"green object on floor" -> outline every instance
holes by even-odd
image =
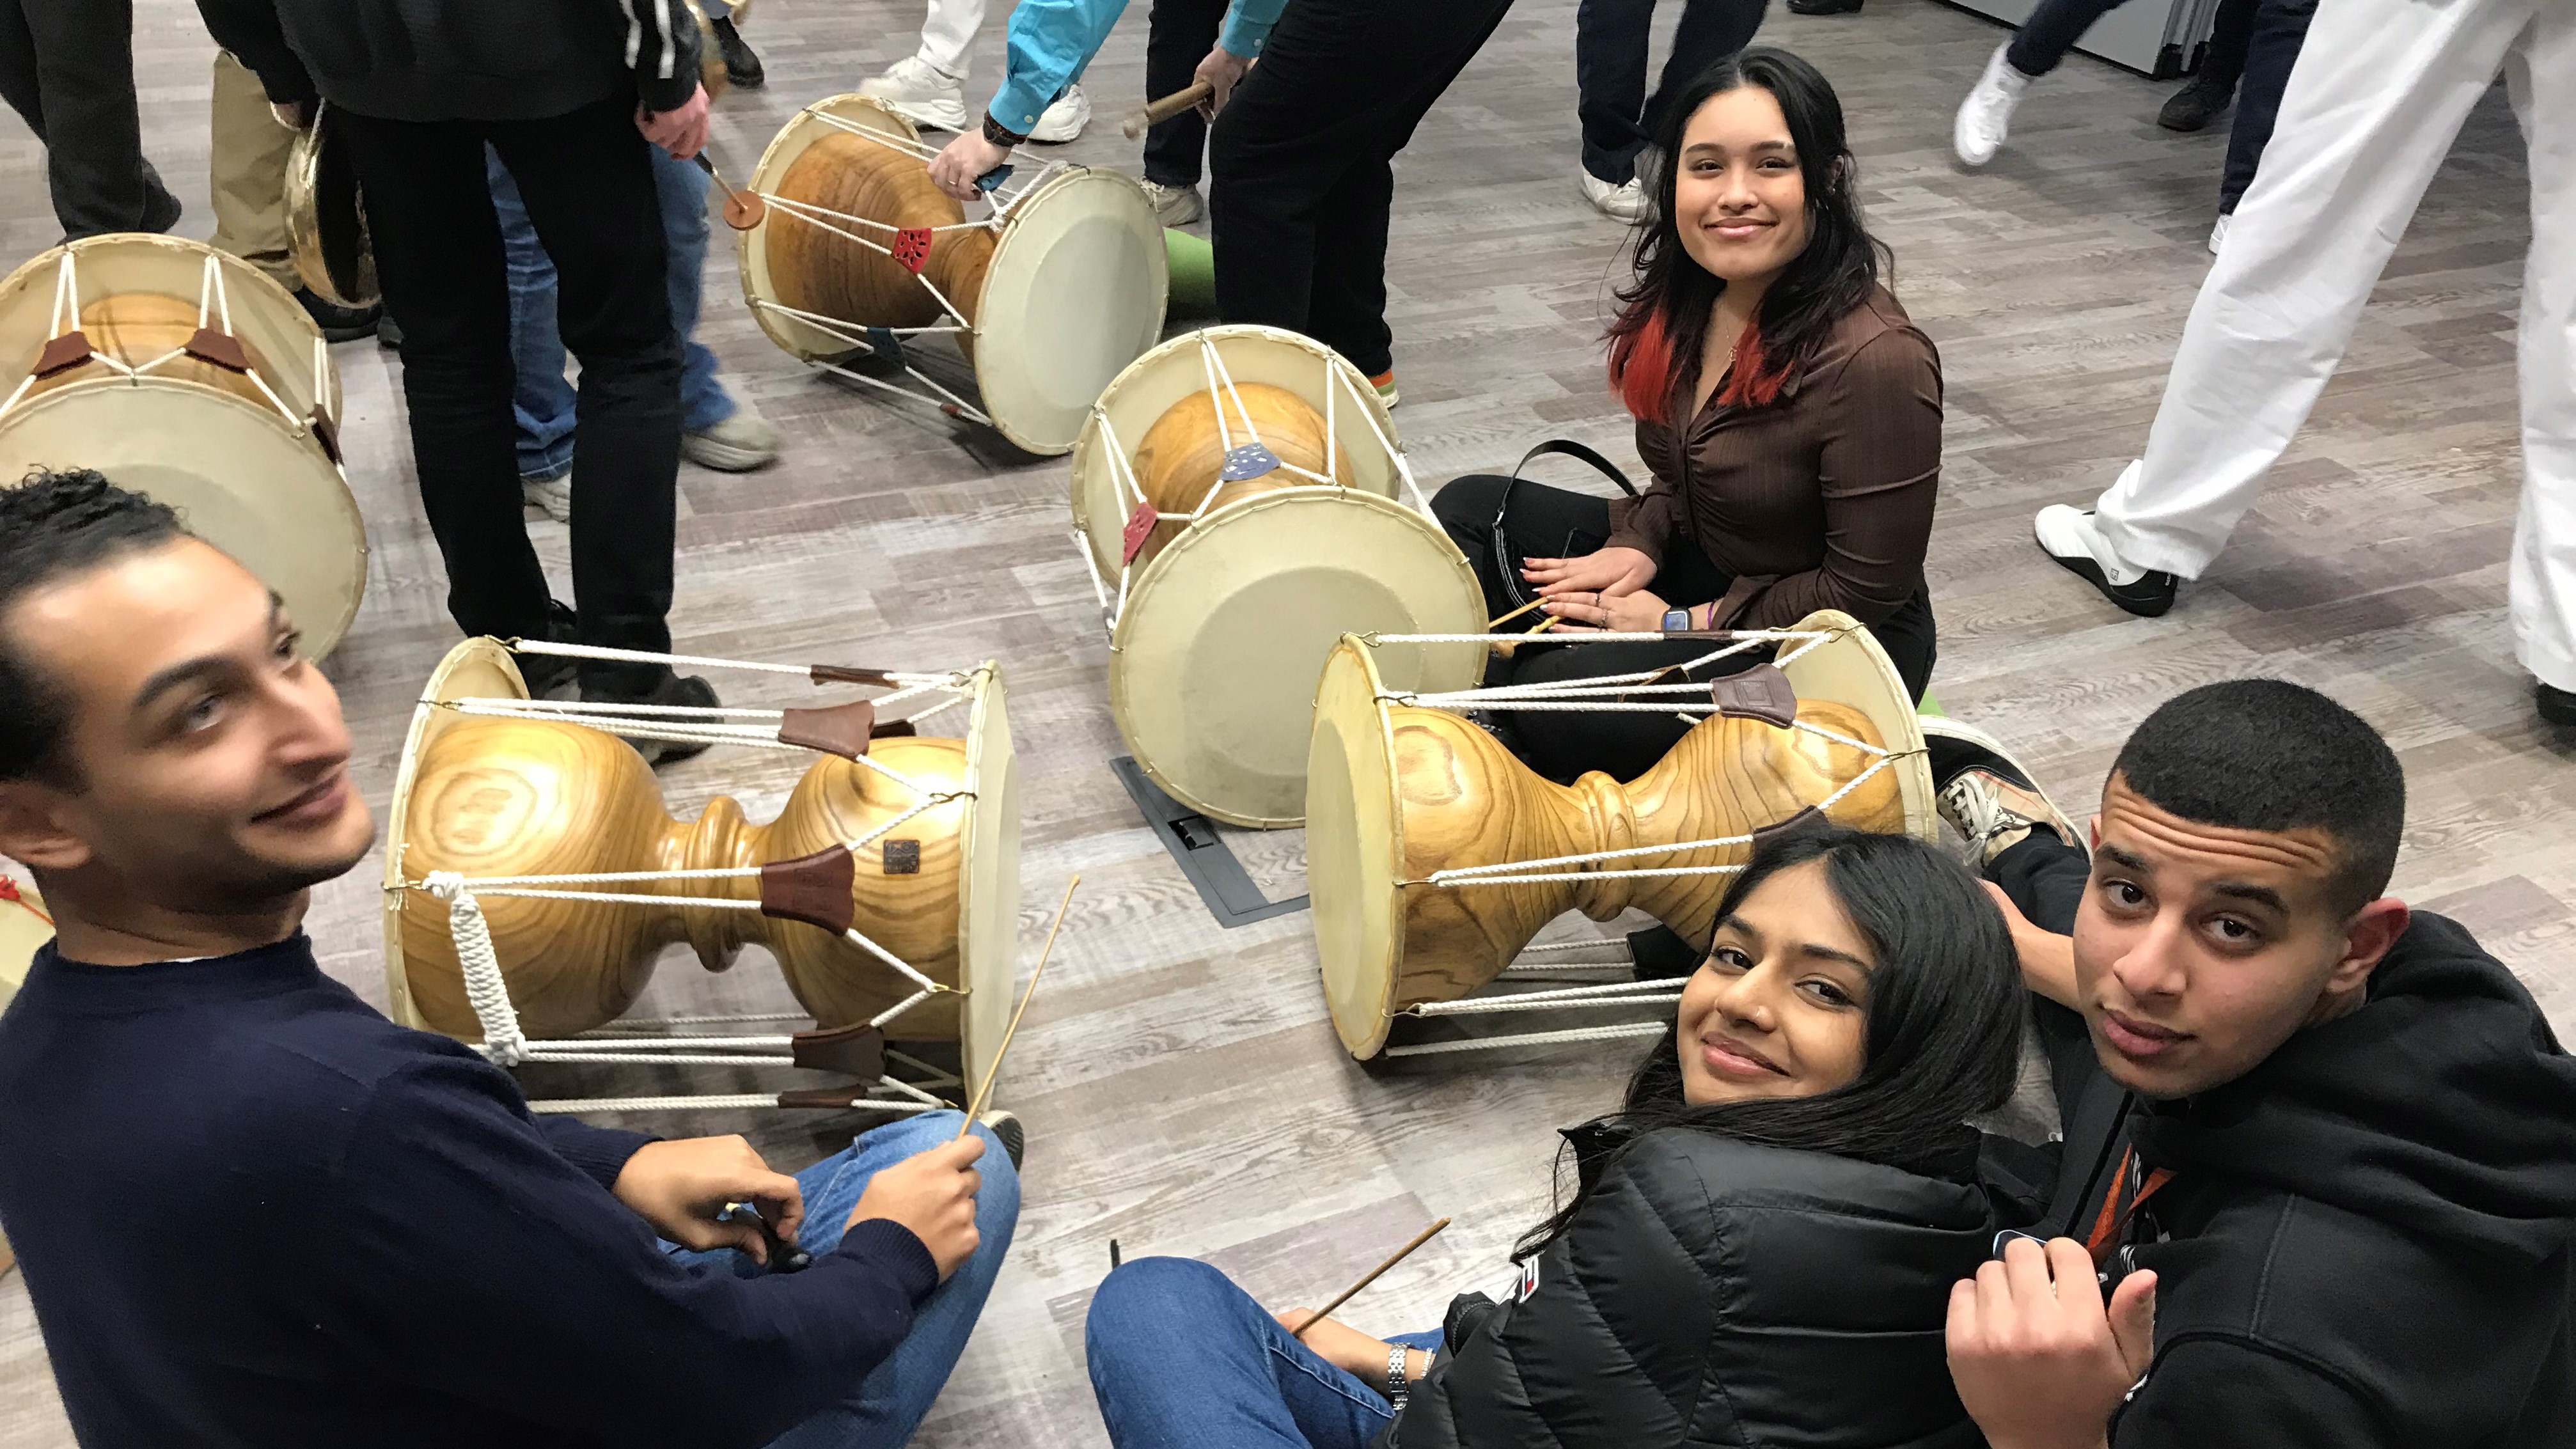
[[[1940,704],[1935,693],[1927,686],[1918,704],[1917,715],[1946,718],[1946,712]]]
[[[1167,315],[1182,317],[1213,317],[1216,313],[1212,247],[1207,239],[1177,229],[1165,228],[1165,237],[1169,282]]]

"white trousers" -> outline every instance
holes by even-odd
[[[2543,683],[2576,690],[2576,0],[2322,0],[2286,90],[2275,131],[2189,317],[2145,451],[2096,502],[2099,531],[2122,562],[2196,578],[2218,554],[2341,359],[2366,300],[2464,120],[2501,69],[2528,145],[2533,239],[2525,270],[2518,338],[2525,478],[2510,575],[2511,610],[2520,661]]]
[[[968,73],[968,52],[983,23],[986,7],[985,0],[929,0],[917,58],[948,78],[963,81]]]

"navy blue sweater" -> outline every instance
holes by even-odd
[[[934,1260],[910,1231],[884,1219],[859,1223],[802,1275],[744,1278],[682,1266],[608,1189],[645,1137],[529,1113],[513,1079],[450,1039],[397,1027],[321,973],[304,936],[225,958],[117,969],[67,962],[47,945],[0,1024],[0,1225],[19,1254],[70,1420],[87,1449],[194,1446],[752,1446],[850,1392],[903,1337],[937,1279]]]

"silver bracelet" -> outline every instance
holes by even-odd
[[[1410,1350],[1400,1344],[1391,1348],[1387,1378],[1388,1398],[1392,1410],[1400,1415],[1409,1397],[1406,1369],[1407,1356]]]

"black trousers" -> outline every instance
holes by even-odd
[[[1635,177],[1635,160],[1653,133],[1666,99],[1674,97],[1714,62],[1744,49],[1764,18],[1768,0],[1685,0],[1670,52],[1651,103],[1644,87],[1655,0],[1582,0],[1577,9],[1575,54],[1583,167],[1595,178],[1618,186]]]
[[[2202,55],[2198,79],[2232,91],[2243,76],[2260,0],[2221,0],[2213,19],[2213,28]]]
[[[1498,475],[1469,475],[1445,485],[1431,501],[1434,514],[1480,576],[1492,618],[1518,607],[1505,587],[1525,557],[1572,557],[1602,548],[1610,534],[1609,499],[1522,481],[1513,489],[1505,532],[1510,557],[1498,557],[1491,538],[1493,524],[1507,479]],[[1498,732],[1535,771],[1562,784],[1591,769],[1631,781],[1661,760],[1695,722],[1664,713],[1612,714],[1497,711]],[[1488,669],[1487,685],[1557,682],[1650,669],[1675,668],[1671,682],[1708,680],[1749,667],[1767,657],[1754,650],[1687,671],[1678,668],[1712,648],[1703,640],[1617,646],[1523,645]],[[1914,699],[1921,699],[1938,650],[1927,591],[1871,628]],[[1676,540],[1651,586],[1656,594],[1677,609],[1722,598],[1733,579],[1687,541]],[[1497,629],[1500,634],[1520,634],[1535,620],[1527,615]]]
[[[1298,331],[1336,350],[1368,376],[1392,367],[1384,275],[1393,190],[1392,159],[1408,143],[1416,125],[1500,23],[1512,0],[1294,0],[1280,17],[1259,60],[1218,118],[1210,144],[1210,215],[1218,309],[1225,322],[1265,324]]]
[[[180,206],[142,153],[133,58],[132,0],[0,0],[0,94],[46,147],[48,180],[55,213],[68,239],[115,232],[164,231],[177,222]]]
[[[536,121],[414,123],[341,114],[362,185],[385,306],[404,333],[404,384],[422,499],[449,576],[449,613],[466,634],[548,636],[549,588],[522,522],[512,399],[514,378],[503,246],[485,175],[487,140],[515,178],[536,232],[559,272],[558,327],[581,367],[575,433],[582,478],[574,492],[570,547],[581,643],[666,652],[673,576],[681,353],[669,313],[663,225],[647,144],[633,123],[635,96],[624,92],[568,114]],[[640,692],[661,678],[661,666],[584,666],[585,691]]]
[[[1152,0],[1144,73],[1148,100],[1168,95],[1191,85],[1198,64],[1216,44],[1229,0]],[[1143,150],[1143,174],[1149,182],[1181,188],[1199,183],[1209,124],[1192,108],[1149,128]]]
[[[2220,194],[2219,213],[2230,214],[2252,182],[2275,125],[2282,98],[2316,9],[2317,0],[2257,0],[2250,28],[2244,73],[2232,126]]]

